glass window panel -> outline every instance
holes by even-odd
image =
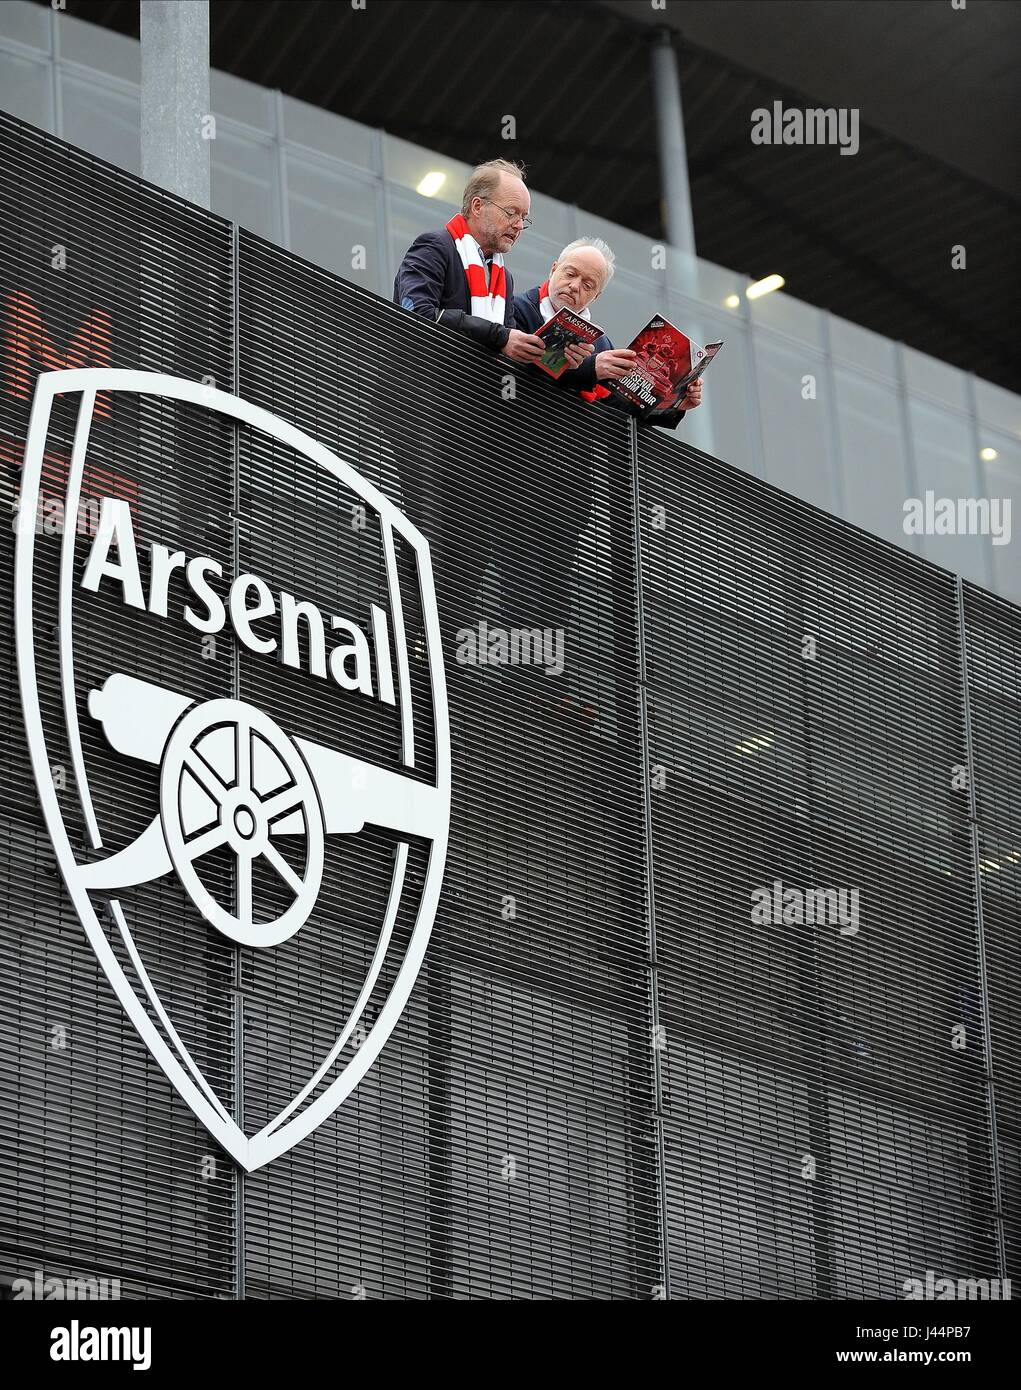
[[[768,481],[796,495],[832,511],[834,507],[826,428],[826,406],[823,397],[826,386],[824,358],[807,347],[800,350],[761,333],[753,335],[766,476]],[[816,379],[816,399],[802,399],[802,380],[808,374]]]
[[[287,163],[287,183],[291,247],[295,253],[340,275],[345,279],[381,294],[387,294],[393,279],[387,275],[387,267],[379,265],[377,211],[377,184],[361,181],[341,173],[303,160],[289,152]],[[360,269],[354,264],[356,247],[364,247],[364,268]]]
[[[732,331],[730,326],[736,323],[743,331],[749,320],[744,308],[745,300],[737,305],[728,305],[722,301],[729,296],[725,296],[719,300],[715,297],[704,296],[704,302],[712,303],[713,308],[722,316],[722,321],[726,323],[728,331]]]
[[[258,143],[227,129],[219,123],[216,140],[212,142],[212,204],[215,211],[267,239],[279,240],[276,184],[274,163],[277,153],[275,145]]]
[[[18,56],[0,50],[0,88],[3,110],[40,128],[52,132],[50,88],[50,65],[46,61],[40,62]]]
[[[725,300],[733,294],[742,295],[746,280],[744,275],[690,255],[673,247],[667,247],[666,273],[670,289],[690,298],[701,300],[715,308],[726,309]]]
[[[298,100],[284,96],[282,103],[283,107],[284,133],[287,140],[324,153],[368,170],[375,170],[374,132],[371,128]]]
[[[210,73],[210,97],[212,109],[216,114],[268,132],[274,130],[274,119],[272,110],[273,96],[266,88],[214,69]]]
[[[37,5],[28,3],[5,3],[0,6],[0,36],[48,53],[50,49],[49,27],[50,23],[50,11]]]
[[[904,502],[908,494],[905,470],[905,443],[902,431],[900,401],[895,391],[843,367],[835,366],[836,407],[846,518],[895,544],[918,550],[921,543],[903,532]]]
[[[755,325],[776,329],[816,347],[822,346],[822,311],[804,303],[782,292],[771,292],[756,300],[748,301],[751,320]]]
[[[905,347],[903,353],[905,376],[909,390],[923,392],[951,405],[966,409],[970,408],[966,386],[966,375],[961,370],[913,349]]]
[[[753,433],[758,431],[749,360],[750,346],[746,329],[735,324],[722,330],[718,324],[714,328],[715,334],[724,338],[725,346],[715,360],[705,382],[699,416],[706,412],[711,423],[711,443],[707,451],[735,466],[752,473],[758,472],[757,454],[751,442]]]
[[[1010,529],[1003,528],[1003,534],[1010,537],[1009,541],[990,544],[997,590],[1016,602],[1021,602],[1021,549],[1014,533],[1016,527],[1021,525],[1021,441],[986,430],[982,436],[982,445],[997,449],[998,459],[982,463],[986,482],[985,492],[989,498],[1010,499]]]
[[[891,341],[876,333],[840,318],[831,316],[829,323],[831,353],[833,358],[870,369],[889,379],[895,379],[897,374],[894,345]]]
[[[981,427],[986,425],[1021,436],[1021,396],[1015,394],[989,382],[976,378],[975,383],[976,406]],[[983,447],[986,443],[984,437],[981,441]]]
[[[471,166],[389,135],[384,135],[384,165],[388,182],[414,191],[427,172],[441,172],[446,176],[437,196],[459,209],[463,190],[471,171]],[[435,198],[422,201],[432,202]]]
[[[103,85],[96,79],[83,80],[60,71],[64,136],[72,136],[75,145],[136,175],[140,172],[140,105],[137,93],[130,96]]]
[[[533,229],[528,232],[529,241],[539,234],[555,246],[554,259],[568,242],[574,239],[571,228],[569,206],[530,188]]]
[[[733,332],[743,330],[746,321],[739,314],[714,305],[711,311],[705,302],[671,290],[666,300],[658,306],[665,311],[670,321],[701,343],[722,339],[729,341]]]
[[[138,41],[107,28],[78,20],[62,13],[59,18],[61,59],[77,63],[101,73],[106,73],[138,85],[140,81],[140,45]]]
[[[971,422],[956,414],[914,398],[909,403],[913,445],[920,500],[924,503],[926,490],[933,490],[934,498],[974,498],[979,487]],[[983,584],[989,584],[991,576],[987,564],[988,538],[978,535],[925,535],[922,548],[928,558]]]

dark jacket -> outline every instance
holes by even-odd
[[[445,227],[422,233],[413,243],[404,256],[394,282],[394,303],[435,323],[439,322],[463,332],[482,345],[498,351],[507,343],[511,329],[515,327],[513,281],[509,270],[504,266],[506,285],[506,306],[503,326],[470,313],[470,299],[464,270],[453,239]]]
[[[578,391],[588,391],[596,387],[595,364],[595,355],[613,347],[608,335],[602,334],[593,345],[593,353],[577,368],[569,369],[556,378],[557,386]],[[542,326],[543,320],[540,308],[540,286],[514,297],[515,326],[523,332],[534,333]]]
[[[608,336],[604,334],[593,345],[593,353],[577,368],[567,370],[556,379],[556,385],[577,391],[591,391],[597,384],[595,370],[595,358],[598,353],[612,349],[613,345]],[[540,307],[540,286],[514,297],[515,326],[522,331],[534,333],[543,323]],[[675,428],[687,412],[677,409],[664,412],[650,422],[665,428]],[[609,404],[626,409],[632,409],[611,393],[606,399]],[[634,412],[642,422],[649,420],[648,413]]]

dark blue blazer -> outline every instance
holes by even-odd
[[[499,350],[507,341],[510,329],[515,327],[513,284],[512,277],[505,264],[506,304],[503,326],[471,314],[467,282],[455,243],[449,232],[444,227],[420,234],[405,254],[394,281],[394,302],[401,307],[425,318],[459,329],[484,345]]]
[[[556,385],[577,391],[590,390],[597,384],[595,374],[595,355],[613,347],[608,335],[602,334],[593,345],[593,352],[578,368],[569,369],[556,378]],[[522,331],[534,334],[543,322],[540,306],[540,287],[536,287],[514,297],[515,326]]]

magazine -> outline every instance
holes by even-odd
[[[569,365],[564,350],[575,343],[594,344],[603,334],[602,328],[583,318],[567,307],[563,307],[558,311],[536,331],[536,336],[541,337],[546,345],[546,351],[534,364],[555,379],[562,375]]]
[[[653,417],[678,408],[692,382],[700,377],[723,344],[722,340],[700,346],[661,316],[655,316],[628,346],[638,354],[638,364],[625,377],[607,382],[607,388],[628,404]]]

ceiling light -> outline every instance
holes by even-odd
[[[417,186],[417,192],[424,197],[432,197],[439,191],[446,181],[446,173],[439,171],[431,171],[426,173]]]
[[[772,274],[747,286],[745,293],[747,298],[753,300],[773,291],[780,289],[785,285],[785,278],[778,274]]]
[[[990,462],[996,460],[998,457],[998,452],[994,448],[988,447],[983,447],[980,452],[980,457],[983,461]]]
[[[739,295],[735,294],[730,294],[723,302],[725,307],[732,309],[739,307],[741,301]]]

